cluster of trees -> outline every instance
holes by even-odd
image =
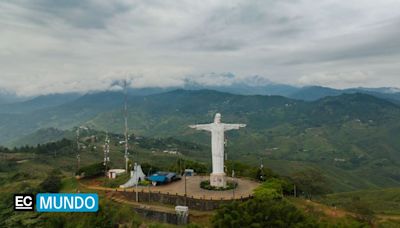
[[[203,148],[199,145],[191,142],[181,141],[177,139],[171,137],[165,138],[150,138],[142,137],[138,139],[136,139],[136,140],[141,148],[150,149],[158,149],[162,150],[166,148],[175,148],[182,152],[193,150],[199,150]]]
[[[129,206],[124,204],[118,204],[106,199],[100,199],[99,204],[99,211],[95,213],[43,213],[43,222],[45,227],[96,227],[100,228],[113,227],[119,227],[119,225],[122,227],[139,227],[142,223],[141,219],[136,213],[132,213],[133,209]]]
[[[10,153],[29,153],[46,154],[53,153],[57,152],[72,151],[73,147],[73,142],[70,140],[63,138],[65,139],[59,140],[61,141],[52,142],[44,144],[39,144],[36,146],[31,146],[27,145],[19,147],[15,147],[11,149],[10,149],[6,147],[1,147],[0,145],[0,150],[1,152]]]
[[[50,172],[46,179],[41,182],[38,187],[38,192],[53,193],[57,193],[61,189],[62,179],[61,172],[57,170],[52,170],[54,171]]]
[[[226,169],[227,171],[227,175],[231,175],[234,170],[234,175],[237,177],[246,177],[261,181],[263,181],[274,177],[278,177],[278,175],[268,168],[264,167],[257,167],[251,166],[237,161],[233,161],[229,160],[225,162]]]
[[[214,227],[226,228],[245,227],[318,227],[317,221],[302,212],[283,198],[283,193],[286,183],[282,180],[274,178],[265,182],[255,190],[254,198],[244,202],[234,202],[221,207],[212,219],[212,223]]]
[[[76,175],[80,175],[84,174],[84,178],[85,176],[87,178],[100,176],[105,174],[105,167],[103,163],[104,162],[99,162],[101,163],[96,163],[86,166],[82,167],[77,171]]]
[[[283,193],[286,195],[290,195],[303,196],[312,200],[312,196],[326,194],[331,192],[329,184],[325,177],[322,175],[320,171],[312,168],[300,171],[294,174],[289,177],[282,177],[275,173],[271,169],[264,167],[256,167],[252,166],[236,161],[226,161],[227,175],[231,175],[233,170],[236,177],[246,177],[260,181],[264,181],[273,179],[276,180],[280,180],[283,187]]]
[[[190,160],[183,159],[179,158],[180,159],[177,159],[176,163],[168,167],[168,170],[175,171],[173,172],[181,173],[186,169],[194,169],[195,172],[199,174],[204,174],[208,173],[208,166],[203,163],[198,162]]]
[[[317,220],[318,216],[307,213],[307,214],[297,208],[284,198],[285,195],[294,195],[295,191],[297,196],[301,195],[310,199],[314,196],[326,194],[331,192],[326,179],[318,170],[312,169],[307,169],[296,173],[289,177],[281,177],[271,172],[258,188],[254,189],[254,198],[244,202],[235,202],[222,206],[217,212],[212,219],[213,226],[222,228],[227,227],[324,227],[331,226],[331,223],[323,220]],[[356,197],[345,208],[354,213],[354,219],[338,222],[337,225],[346,227],[350,225],[360,227],[374,224],[374,212],[362,201]],[[235,165],[241,173],[249,177],[256,178],[261,174],[269,173],[259,168],[260,172],[254,172],[251,168],[246,171],[246,166],[236,162]]]

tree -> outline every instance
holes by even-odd
[[[283,227],[317,227],[317,222],[308,217],[295,207],[286,201],[281,199],[280,200],[256,198],[242,203],[234,202],[220,208],[212,219],[212,223],[214,227],[224,228],[249,227],[274,227],[278,228]]]
[[[254,198],[242,203],[234,202],[226,205],[220,208],[212,219],[213,226],[222,228],[227,227],[298,227],[317,227],[316,222],[304,214],[290,203],[283,199],[283,195],[284,189],[288,182],[282,179],[272,178],[263,183],[263,184],[254,190]]]
[[[80,174],[84,173],[84,177],[94,177],[102,175],[104,175],[105,171],[105,167],[103,163],[103,162],[99,163],[95,163],[84,167],[82,167],[78,170],[77,175],[82,175]]]
[[[47,176],[47,177],[44,181],[40,183],[39,188],[40,192],[56,193],[60,190],[61,186],[61,177],[59,172],[54,170]]]
[[[278,178],[274,178],[268,180],[254,190],[254,197],[260,199],[282,199],[283,195],[283,187],[282,189],[283,180],[277,179]]]

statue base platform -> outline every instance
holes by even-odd
[[[219,187],[226,188],[226,174],[224,173],[211,173],[210,176],[210,185],[215,187]]]

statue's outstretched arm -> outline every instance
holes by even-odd
[[[231,130],[235,130],[236,128],[236,130],[242,127],[246,127],[246,124],[224,124],[224,130],[226,131]]]
[[[201,124],[197,125],[189,125],[190,128],[193,128],[197,130],[202,130],[211,131],[211,124]]]

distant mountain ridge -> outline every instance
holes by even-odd
[[[371,113],[363,109],[378,101],[386,107],[398,107],[389,99],[382,99],[375,95],[364,94],[354,91],[348,94],[332,92],[323,88],[322,91],[327,91],[335,96],[329,97],[324,97],[312,102],[305,102],[297,96],[295,100],[280,96],[247,95],[247,96],[210,90],[174,90],[160,94],[154,94],[143,96],[135,96],[129,95],[129,105],[130,109],[149,112],[150,119],[153,115],[157,116],[161,113],[178,116],[186,112],[191,115],[206,111],[211,114],[208,118],[212,118],[212,113],[223,112],[242,114],[248,112],[266,112],[276,106],[290,108],[297,108],[291,113],[285,113],[284,120],[298,119],[302,117],[295,114],[308,115],[310,119],[313,115],[333,105],[340,105],[334,110],[336,114],[341,106],[346,107],[340,115],[352,116],[344,113],[359,110],[358,114]],[[65,129],[85,123],[98,125],[107,130],[120,131],[123,125],[113,124],[111,129],[107,129],[96,121],[102,114],[115,113],[111,118],[111,122],[120,121],[124,97],[123,92],[104,92],[92,93],[81,96],[77,94],[62,94],[41,96],[28,101],[0,106],[0,129],[4,130],[0,135],[0,143],[11,140],[33,132],[40,129],[53,127]],[[320,113],[313,121],[329,116],[329,113]],[[324,120],[329,122],[337,119],[336,115]],[[374,107],[375,113],[386,114]],[[357,107],[364,100],[365,107]],[[319,92],[313,94],[319,97]],[[307,91],[316,89],[311,87]],[[311,106],[314,110],[310,111]]]
[[[368,94],[389,100],[400,104],[400,89],[393,87],[384,87],[372,88],[360,87],[344,89],[337,89],[320,86],[296,86],[285,84],[272,82],[262,77],[256,76],[236,81],[232,80],[233,76],[229,74],[224,77],[231,81],[213,85],[208,83],[186,80],[183,86],[161,87],[127,88],[129,96],[145,96],[163,93],[181,89],[186,90],[212,90],[241,95],[275,95],[282,96],[294,99],[309,101],[314,101],[329,96],[335,96],[347,93],[363,93]],[[79,93],[60,93],[43,95],[31,97],[21,97],[9,92],[0,90],[0,114],[2,109],[7,109],[4,113],[9,112],[8,109],[10,109],[18,111],[25,109],[29,111],[29,106],[37,105],[38,108],[31,107],[35,109],[53,106],[64,103],[68,101],[83,95]],[[94,94],[104,92],[114,92],[112,91],[91,91],[86,94]]]
[[[20,113],[29,112],[42,109],[59,105],[72,101],[78,98],[82,95],[75,93],[66,93],[64,94],[53,94],[43,95],[24,101],[4,104],[0,104],[0,113]]]
[[[385,87],[379,88],[361,88],[363,87],[355,88],[344,89],[342,90],[338,89],[334,89],[326,87],[316,86],[310,86],[304,87],[299,89],[295,92],[289,95],[288,97],[307,101],[312,101],[320,99],[329,96],[337,96],[343,94],[358,93],[362,93],[372,95],[381,98],[389,100],[396,103],[400,103],[400,90],[396,88],[389,88]]]
[[[0,88],[0,105],[3,104],[13,103],[23,101],[30,98],[27,97],[24,97],[18,96],[14,93]]]
[[[330,178],[340,178],[334,181],[338,190],[350,190],[365,187],[400,186],[400,139],[400,106],[388,100],[362,93],[352,93],[325,97],[315,101],[306,101],[279,96],[251,95],[241,95],[211,90],[179,90],[143,96],[128,96],[128,118],[130,133],[153,138],[173,137],[183,141],[194,142],[204,145],[209,145],[209,135],[203,132],[193,131],[187,125],[198,123],[209,123],[217,112],[222,113],[224,122],[247,123],[247,128],[227,133],[229,157],[257,165],[261,156],[270,162],[270,165],[279,164],[300,164],[304,166],[316,166],[329,173]],[[123,133],[123,108],[124,93],[110,92],[90,93],[71,100],[66,99],[60,105],[55,101],[54,106],[18,113],[0,113],[0,144],[29,142],[29,144],[42,143],[44,139],[55,140],[64,137],[65,131],[83,125],[92,129],[114,133]],[[351,182],[340,182],[339,179],[352,174]],[[285,168],[277,165],[277,169]]]
[[[194,142],[204,145],[209,145],[209,134],[191,130],[187,125],[198,123],[209,123],[217,112],[222,113],[224,122],[246,123],[247,127],[239,131],[227,132],[229,157],[257,165],[260,157],[266,158],[272,167],[275,162],[286,165],[296,163],[306,166],[317,166],[333,178],[339,174],[344,176],[353,175],[349,183],[331,179],[337,184],[337,190],[349,190],[367,187],[400,186],[400,139],[400,106],[382,98],[362,93],[343,94],[327,97],[314,101],[303,101],[280,96],[240,95],[209,90],[175,90],[164,93],[141,96],[128,96],[129,112],[128,118],[130,133],[154,138],[173,137],[183,141]],[[124,94],[120,92],[103,92],[88,94],[60,105],[18,114],[0,114],[0,136],[3,142],[27,142],[31,144],[43,139],[56,140],[64,136],[64,131],[82,125],[98,130],[113,133],[122,133],[124,124],[122,112]]]

